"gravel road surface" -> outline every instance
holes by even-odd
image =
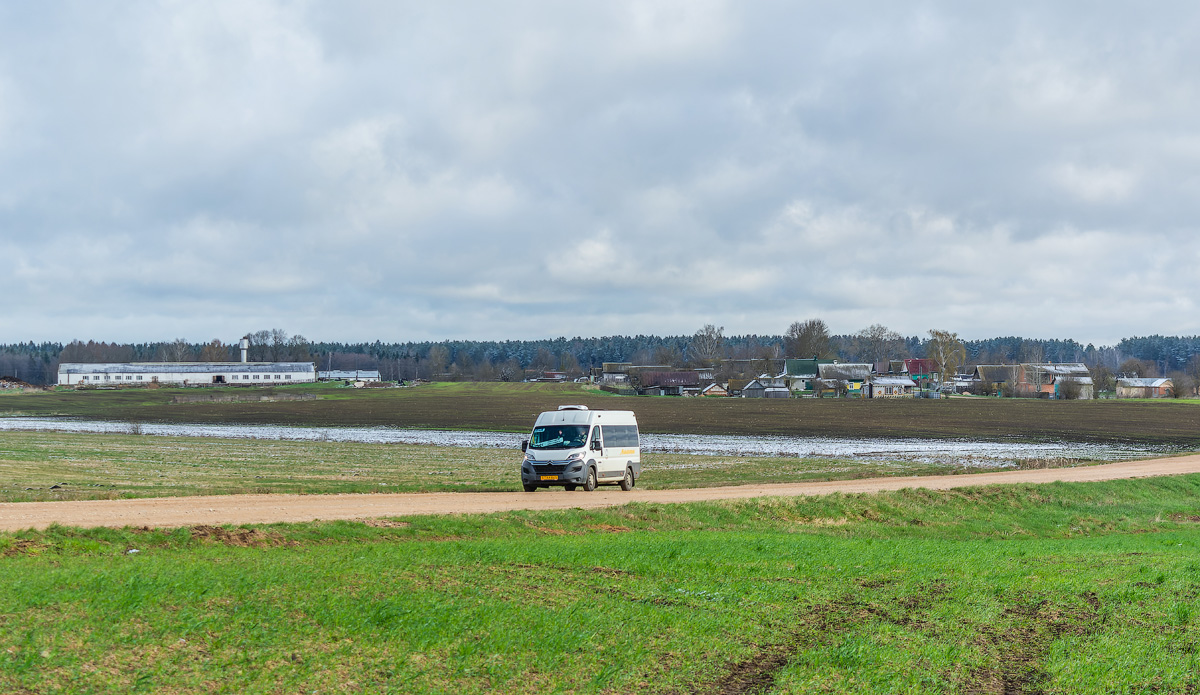
[[[544,489],[534,492],[299,495],[231,495],[84,501],[0,503],[0,530],[10,531],[54,525],[93,527],[151,526],[158,527],[361,519],[410,515],[487,513],[515,510],[544,510],[614,506],[632,502],[672,503],[777,496],[820,495],[834,493],[869,493],[907,488],[945,489],[989,484],[1099,481],[1200,472],[1200,455],[1184,456],[1079,467],[1035,470],[1014,470],[946,476],[876,478],[844,481],[793,483],[670,490],[637,490],[625,493],[614,487],[603,487],[592,493]]]

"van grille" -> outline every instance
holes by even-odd
[[[552,474],[562,473],[566,471],[567,465],[566,463],[559,464],[557,463],[534,463],[535,470],[539,473]]]

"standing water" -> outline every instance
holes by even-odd
[[[994,467],[1029,459],[1055,459],[1115,461],[1153,456],[1174,451],[1170,447],[1124,444],[1105,444],[1058,441],[1048,442],[987,441],[960,439],[948,440],[777,436],[642,434],[641,439],[644,452],[729,456],[827,458],[842,460],[909,461],[983,467]],[[310,441],[327,441],[425,445],[478,448],[517,448],[526,435],[500,432],[408,429],[377,427],[305,427],[269,425],[169,424],[94,421],[59,418],[0,417],[0,431],[55,431],[89,433],[138,433],[148,435]]]

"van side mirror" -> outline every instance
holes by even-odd
[[[597,440],[593,440],[590,445],[590,449],[594,451],[601,451],[601,442]]]
[[[521,448],[522,452],[526,452],[528,448],[529,442],[529,440],[523,440],[521,444]]]

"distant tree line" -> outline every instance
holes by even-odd
[[[732,359],[757,368],[785,358],[833,358],[849,362],[868,362],[956,353],[957,345],[946,341],[949,335],[962,346],[962,364],[997,364],[1025,362],[1082,362],[1096,370],[1103,367],[1113,374],[1136,371],[1142,376],[1161,376],[1194,371],[1200,380],[1200,336],[1149,336],[1122,339],[1116,346],[1095,347],[1072,340],[1007,337],[957,341],[956,335],[932,330],[929,337],[905,336],[878,324],[849,335],[831,335],[820,318],[794,322],[783,335],[725,335],[722,328],[707,324],[692,335],[661,336],[653,335],[587,337],[499,341],[427,341],[395,343],[313,342],[278,328],[248,332],[250,361],[312,361],[321,369],[378,369],[385,379],[406,379],[519,381],[532,371],[562,371],[575,376],[610,361],[687,367],[712,366]],[[142,343],[85,342],[0,344],[0,376],[11,376],[33,384],[54,383],[59,362],[194,361],[239,361],[239,343],[214,340],[197,344],[181,338],[169,341]]]

